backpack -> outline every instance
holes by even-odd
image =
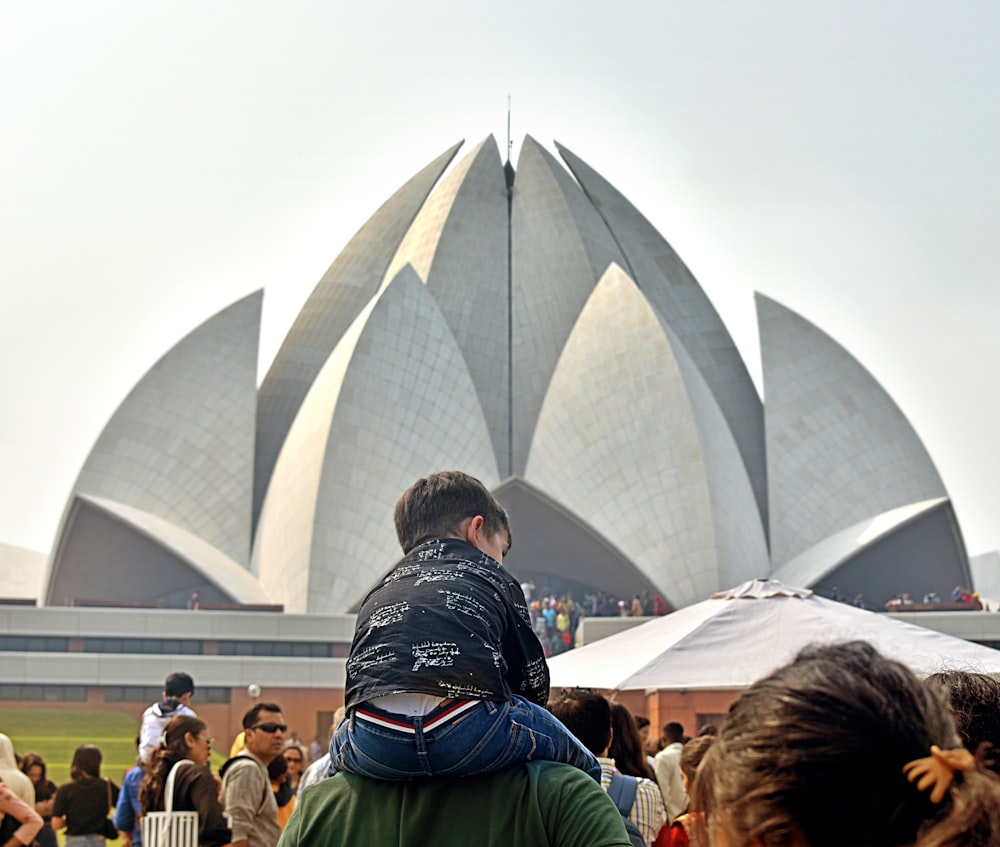
[[[248,761],[263,769],[265,780],[265,789],[261,801],[262,807],[266,802],[268,793],[271,792],[271,783],[269,774],[266,767],[258,760],[247,755],[240,753],[227,760],[219,769],[219,777],[224,780],[226,773],[231,769],[234,764]],[[223,788],[219,790],[224,790],[224,781]]]
[[[614,773],[611,778],[611,782],[608,788],[608,794],[615,804],[622,818],[631,844],[635,847],[647,847],[636,824],[630,820],[628,816],[634,803],[637,791],[638,781],[636,777],[624,775],[619,773]]]

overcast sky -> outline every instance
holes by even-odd
[[[506,147],[508,95],[512,98],[513,162],[526,133],[552,150],[556,139],[601,172],[648,217],[687,262],[725,320],[760,387],[754,290],[798,312],[846,347],[889,392],[922,437],[954,501],[970,554],[1000,548],[997,506],[1000,341],[998,107],[1000,4],[993,2],[819,2],[511,0],[505,3],[204,0],[0,3],[0,444],[0,542],[48,551],[69,490],[96,437],[131,387],[166,350],[212,314],[259,287],[265,289],[261,375],[306,296],[350,237],[397,187],[447,147],[464,137],[468,147],[492,133]]]

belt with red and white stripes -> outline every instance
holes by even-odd
[[[355,708],[354,717],[376,725],[406,733],[415,734],[415,725],[407,717],[366,709],[363,705]],[[446,723],[483,702],[479,700],[456,700],[440,710],[430,713],[433,717],[423,721],[423,732],[428,732]]]

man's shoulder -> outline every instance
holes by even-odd
[[[400,830],[420,834],[428,844],[457,845],[468,843],[470,833],[480,827],[476,841],[485,845],[572,845],[585,844],[629,847],[620,814],[598,783],[583,771],[565,764],[542,761],[516,764],[495,772],[460,778],[435,777],[419,780],[394,782],[374,780],[342,772],[302,790],[291,822],[285,832],[286,845],[306,845],[322,841],[331,845],[356,844],[363,835],[369,845],[396,845]]]
[[[233,778],[237,775],[245,775],[258,774],[265,777],[268,769],[261,761],[244,749],[224,763],[220,768],[219,773],[224,782]]]
[[[387,795],[403,789],[410,790],[437,789],[443,786],[460,784],[464,787],[471,785],[475,791],[482,785],[489,785],[489,794],[503,792],[507,786],[522,792],[527,784],[533,783],[546,788],[559,785],[583,785],[600,791],[598,784],[589,775],[575,767],[563,763],[541,760],[515,764],[497,771],[461,778],[460,782],[448,777],[434,777],[412,782],[392,782],[371,779],[348,773],[341,772],[313,784],[304,789],[300,799],[308,798],[315,802],[326,796],[348,792],[355,795]]]

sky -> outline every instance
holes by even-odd
[[[261,377],[304,300],[347,241],[404,181],[459,139],[469,147],[491,134],[506,149],[509,97],[513,163],[526,133],[553,151],[557,140],[589,163],[637,206],[685,260],[721,314],[761,389],[754,295],[758,290],[815,323],[856,357],[892,396],[923,440],[953,500],[970,555],[1000,549],[997,507],[1000,318],[1000,214],[999,5],[994,2],[719,0],[511,0],[505,3],[261,0],[0,2],[0,502],[0,542],[47,552],[73,482],[102,428],[128,392],[161,355],[205,319],[254,290],[264,289]]]

